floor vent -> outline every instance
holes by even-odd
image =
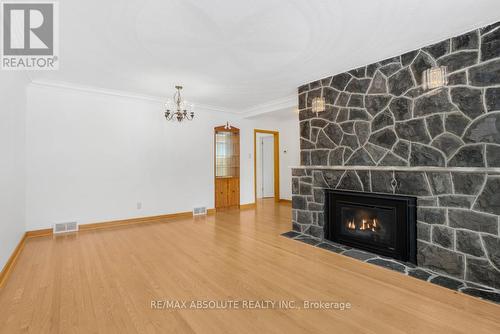
[[[72,232],[74,232],[78,231],[78,226],[77,222],[67,222],[65,223],[58,223],[54,225],[53,229],[53,233],[56,234]]]
[[[205,215],[207,214],[207,210],[206,207],[197,207],[193,209],[193,214],[194,216],[201,215]]]

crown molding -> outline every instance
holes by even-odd
[[[258,116],[276,111],[285,109],[290,108],[297,108],[297,95],[293,94],[282,98],[269,101],[265,103],[261,104],[245,109],[242,113],[244,116],[244,118],[249,118],[253,117]]]
[[[165,97],[143,94],[139,94],[126,91],[116,90],[93,86],[82,85],[66,82],[65,82],[35,79],[31,81],[30,85],[34,86],[43,87],[65,89],[89,93],[105,95],[128,98],[152,102],[155,103],[165,103],[166,99]],[[193,100],[193,105],[198,109],[231,114],[242,115],[222,107],[198,103]]]

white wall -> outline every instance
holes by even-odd
[[[161,103],[143,100],[81,91],[70,89],[31,85],[28,90],[27,139],[27,203],[26,218],[28,231],[50,227],[54,222],[75,221],[85,223],[189,211],[195,206],[214,207],[213,162],[213,128],[229,120],[231,124],[241,129],[241,204],[254,202],[253,185],[253,131],[252,122],[230,114],[196,109],[196,121],[180,124],[165,121]],[[137,209],[137,202],[142,202],[142,209]]]
[[[27,78],[24,73],[3,71],[0,75],[0,152],[1,156],[0,171],[0,271],[4,266],[25,232],[24,215],[25,211],[24,200],[24,168],[25,138],[26,90]]]

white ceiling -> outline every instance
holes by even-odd
[[[236,112],[255,112],[255,106],[276,100],[281,101],[294,94],[300,84],[399,54],[447,38],[500,19],[500,1],[495,0],[217,0],[74,0],[60,2],[60,70],[56,72],[37,72],[33,74],[33,80],[74,84],[155,96],[171,97],[176,83],[183,84],[185,97],[200,104],[210,105]]]

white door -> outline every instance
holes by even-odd
[[[265,136],[261,136],[257,142],[258,147],[257,148],[257,198],[261,198],[274,197],[274,139],[273,135],[269,135]]]

